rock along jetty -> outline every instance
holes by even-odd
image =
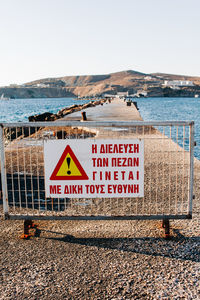
[[[102,104],[106,102],[106,99],[102,99],[102,100],[95,101],[91,101],[85,104],[81,105],[82,104],[78,105],[76,104],[62,109],[55,114],[47,112],[41,114],[30,116],[28,118],[29,122],[46,121],[55,121],[75,112],[77,112],[88,108],[93,107],[100,105],[104,105]]]

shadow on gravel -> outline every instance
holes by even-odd
[[[200,237],[184,237],[177,228],[172,231],[177,235],[168,240],[161,238],[152,237],[136,238],[77,238],[73,236],[69,235],[62,237],[45,237],[45,239],[57,240],[57,241],[75,244],[90,246],[94,246],[99,248],[110,249],[116,249],[120,251],[129,252],[148,255],[157,257],[158,256],[176,259],[187,260],[195,262],[200,262]],[[64,236],[62,233],[45,230],[42,231],[60,235]]]

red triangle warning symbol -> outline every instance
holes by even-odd
[[[67,145],[52,174],[50,177],[50,180],[87,180],[89,179],[86,173],[82,167],[78,159],[77,158],[69,145]]]

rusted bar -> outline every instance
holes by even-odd
[[[163,219],[162,224],[162,228],[164,228],[165,232],[165,238],[168,239],[170,238],[170,224],[169,219]]]
[[[29,231],[29,230],[33,228],[36,229],[38,228],[38,224],[37,226],[32,220],[25,220],[24,223],[24,232],[21,236],[20,238],[23,239],[28,239],[31,235]]]

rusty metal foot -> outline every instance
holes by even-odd
[[[37,229],[38,227],[38,225],[32,222],[34,221],[31,220],[25,220],[24,223],[24,232],[21,236],[20,238],[23,239],[29,239],[31,235],[29,231],[29,230],[33,228]]]
[[[170,224],[169,219],[163,219],[162,224],[162,228],[164,228],[165,232],[165,238],[168,239],[170,238]]]

